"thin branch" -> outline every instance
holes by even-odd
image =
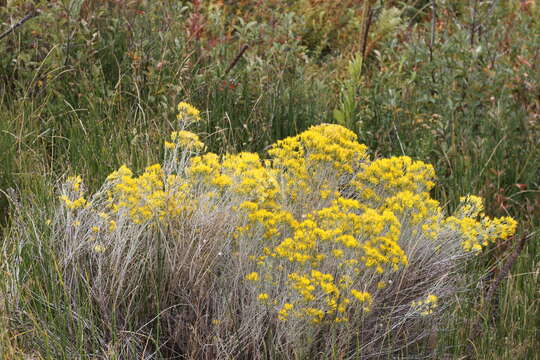
[[[432,0],[431,5],[432,14],[431,25],[431,32],[429,48],[430,62],[433,62],[433,49],[435,41],[436,23],[437,19],[436,4],[435,0]]]
[[[249,47],[249,45],[245,44],[241,49],[235,58],[229,66],[225,72],[225,75],[228,74],[237,63]]]
[[[19,27],[29,20],[39,15],[39,11],[35,10],[32,10],[32,11],[25,16],[25,17],[15,24],[9,29],[7,31],[0,35],[0,40],[12,33],[15,29]]]
[[[471,13],[472,21],[471,27],[470,42],[470,46],[472,47],[474,46],[475,38],[475,33],[477,29],[477,23],[476,25],[477,15],[477,8],[478,0],[474,0],[474,5],[472,9],[471,8],[472,15]]]
[[[364,2],[362,14],[362,23],[361,27],[362,35],[361,33],[360,53],[363,59],[365,58],[366,54],[366,50],[369,31],[372,21],[373,14],[372,7],[372,0],[368,0]]]

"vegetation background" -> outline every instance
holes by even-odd
[[[539,354],[538,342],[540,323],[540,166],[540,6],[534,1],[441,1],[330,1],[320,0],[212,1],[78,0],[30,1],[8,0],[0,3],[0,34],[28,15],[30,19],[0,40],[0,218],[4,235],[10,231],[10,206],[7,195],[15,190],[20,202],[47,204],[57,200],[53,188],[58,179],[70,174],[80,174],[91,191],[96,190],[109,173],[126,163],[138,171],[164,157],[162,142],[173,128],[176,103],[186,100],[203,110],[203,121],[197,130],[211,150],[220,153],[243,150],[263,152],[271,143],[320,123],[332,122],[348,126],[377,156],[406,155],[435,165],[439,182],[432,194],[451,211],[463,194],[478,194],[486,200],[486,213],[492,216],[512,216],[519,221],[520,232],[516,238],[499,244],[471,262],[469,275],[478,285],[472,293],[459,294],[459,306],[449,310],[447,331],[433,340],[442,353],[452,357],[533,359]],[[11,315],[0,312],[0,358],[23,357],[15,345],[17,336],[1,325]],[[520,237],[530,235],[521,253],[489,302],[485,302],[487,290],[512,255]]]

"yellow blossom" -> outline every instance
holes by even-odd
[[[117,226],[117,225],[116,221],[112,220],[110,220],[109,223],[109,231],[112,231],[116,230]]]
[[[174,149],[176,147],[175,143],[171,142],[165,141],[165,148],[168,149]]]
[[[99,254],[104,252],[106,250],[104,246],[100,244],[96,244],[93,248],[93,251]]]
[[[258,281],[259,279],[259,274],[257,272],[253,272],[245,276],[245,279],[251,281]]]

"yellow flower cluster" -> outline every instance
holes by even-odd
[[[515,234],[517,226],[517,222],[512,217],[506,217],[491,219],[483,213],[483,202],[481,198],[469,195],[461,198],[460,206],[454,215],[449,217],[444,220],[444,225],[451,230],[459,234],[462,238],[462,245],[465,250],[479,252],[486,246],[497,239],[506,239]]]
[[[383,207],[389,210],[400,219],[401,224],[406,222],[414,226],[421,225],[421,232],[425,237],[435,238],[438,233],[440,219],[442,216],[440,205],[436,200],[430,198],[429,193],[425,192],[415,194],[409,190],[405,190],[398,193],[391,197],[388,197],[384,202]],[[412,235],[418,235],[419,230],[414,229]]]
[[[429,192],[434,185],[435,172],[432,166],[419,161],[413,161],[410,157],[403,156],[397,157],[378,159],[370,163],[363,164],[362,170],[357,173],[353,183],[362,199],[378,206],[386,199],[396,195],[401,192],[408,191],[414,194],[420,194]]]
[[[108,197],[108,204],[111,212],[116,214],[126,211],[133,222],[137,224],[141,224],[152,219],[157,219],[162,220],[166,218],[171,219],[186,213],[190,208],[189,202],[187,196],[188,185],[176,176],[171,174],[166,177],[159,163],[146,168],[143,174],[136,178],[130,169],[125,166],[109,175],[107,179],[113,185]]]
[[[80,197],[74,200],[70,200],[66,195],[63,195],[59,197],[65,203],[68,208],[72,210],[77,209],[83,207],[87,204],[87,200],[82,197]]]
[[[73,210],[81,208],[90,205],[83,195],[81,187],[82,180],[80,176],[73,176],[67,178],[65,185],[64,190],[60,198],[68,209]]]
[[[72,191],[78,192],[81,190],[80,186],[82,182],[82,178],[79,176],[71,176],[73,177],[68,177],[66,183],[74,190]]]
[[[200,112],[197,108],[186,102],[180,102],[177,106],[178,113],[177,115],[177,119],[183,121],[189,121],[196,122],[201,120],[200,113]]]
[[[175,131],[171,133],[171,141],[165,141],[165,148],[170,150],[175,149],[179,147],[182,149],[197,151],[202,151],[205,147],[204,143],[199,139],[198,135],[188,131],[182,130],[180,131]]]
[[[325,191],[321,195],[328,194],[327,182],[345,183],[363,162],[367,161],[367,147],[357,142],[357,137],[353,132],[341,126],[329,124],[324,124],[313,127],[298,135],[281,140],[272,146],[268,152],[272,159],[274,167],[281,170],[287,187],[287,192],[295,201],[303,201],[299,196],[307,197],[312,196],[314,192]]]
[[[341,266],[349,267],[358,272],[361,263],[366,267],[376,267],[377,272],[384,272],[383,267],[389,265],[395,270],[401,264],[407,264],[407,258],[397,243],[400,233],[400,224],[392,212],[367,209],[359,214],[354,212],[360,209],[359,201],[339,197],[329,206],[307,215],[306,219],[295,226],[294,235],[281,241],[271,252],[271,256],[284,258],[291,262],[298,262],[303,265],[308,261],[310,266],[318,267],[327,256],[332,256],[339,259]]]
[[[221,185],[223,182],[228,184],[232,182],[230,179],[223,179],[215,180],[221,177],[220,168],[220,161],[218,155],[211,153],[207,153],[202,155],[193,157],[190,160],[190,164],[186,170],[187,178],[191,183]]]
[[[253,272],[245,276],[245,279],[251,281],[257,281],[259,280],[259,276],[257,272]]]
[[[254,201],[255,204],[266,203],[272,201],[278,193],[278,184],[275,177],[270,170],[264,167],[258,155],[254,153],[248,153],[244,152],[237,154],[227,154],[221,159],[215,154],[209,153],[191,158],[190,163],[186,169],[186,173],[191,184],[197,184],[198,187],[205,187],[209,191],[221,191],[226,189],[233,192],[245,201]]]
[[[332,274],[327,273],[323,273],[317,270],[311,270],[310,275],[304,274],[293,273],[288,276],[290,287],[296,291],[302,298],[297,302],[299,310],[294,314],[300,317],[306,317],[314,323],[318,323],[324,320],[330,320],[336,322],[344,322],[348,321],[347,313],[349,305],[356,301],[362,303],[364,311],[368,311],[372,301],[371,293],[359,291],[350,287],[352,283],[352,278],[344,274],[337,282]],[[281,320],[285,320],[287,316],[282,316]]]
[[[258,155],[254,153],[250,153],[242,152],[242,153],[233,155],[229,154],[225,155],[221,165],[221,170],[222,174],[232,179],[231,190],[242,197],[244,199],[254,201],[258,203],[264,203],[271,202],[277,195],[279,189],[277,180],[272,171],[264,167]]]
[[[329,206],[306,215],[304,220],[300,222],[287,218],[283,220],[293,231],[292,236],[279,241],[275,247],[265,247],[265,253],[257,258],[258,263],[272,282],[272,270],[278,268],[295,268],[301,271],[289,273],[287,285],[298,309],[297,315],[303,317],[313,315],[312,322],[318,322],[324,319],[339,322],[348,321],[346,313],[349,306],[354,305],[354,300],[363,303],[363,311],[369,311],[372,299],[368,292],[357,290],[351,287],[354,282],[349,273],[356,277],[372,268],[379,273],[383,273],[385,269],[396,270],[407,263],[407,257],[397,243],[400,233],[400,225],[396,217],[388,210],[367,209],[363,212],[357,200],[338,197]],[[270,222],[258,216],[266,231]],[[267,216],[278,224],[281,218],[279,216]],[[252,214],[260,214],[261,210],[257,210]]]
[[[437,308],[438,304],[438,298],[436,295],[430,294],[424,299],[413,301],[411,304],[413,311],[418,312],[421,314],[419,315],[426,316],[432,314],[435,308]]]
[[[282,321],[286,321],[289,316],[290,312],[294,307],[294,305],[289,303],[285,303],[282,307],[278,312],[278,319]]]

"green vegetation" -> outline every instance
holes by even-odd
[[[484,198],[486,214],[491,217],[511,216],[519,222],[516,237],[496,243],[468,262],[456,287],[470,290],[457,293],[443,310],[435,333],[404,350],[403,354],[436,353],[438,357],[500,358],[531,359],[538,355],[540,299],[540,165],[540,6],[533,1],[411,1],[407,2],[294,0],[242,1],[101,1],[75,0],[40,1],[0,0],[0,34],[35,10],[35,15],[0,41],[0,211],[2,259],[0,267],[0,358],[124,358],[141,350],[141,342],[151,354],[161,347],[159,326],[144,342],[134,334],[112,332],[110,343],[103,343],[105,324],[88,325],[78,319],[97,319],[114,327],[115,316],[99,319],[85,287],[69,288],[76,271],[65,273],[48,220],[58,216],[60,188],[67,176],[80,175],[89,195],[100,190],[108,175],[125,163],[138,175],[150,164],[161,163],[167,153],[163,143],[177,127],[177,103],[187,101],[201,110],[201,119],[191,127],[211,151],[220,154],[251,150],[266,159],[271,144],[321,123],[336,123],[352,129],[374,157],[407,156],[433,165],[438,179],[430,194],[451,214],[457,209],[462,195],[474,194]],[[510,272],[486,303],[488,291],[524,234],[531,234]],[[138,304],[131,314],[159,317],[168,300],[154,299]],[[266,340],[263,357],[269,358],[283,350]],[[141,269],[158,269],[164,259],[153,259],[139,265]],[[75,295],[77,312],[63,311]],[[6,301],[24,289],[15,308]],[[179,319],[162,318],[160,323],[170,326]],[[140,293],[168,290],[145,288]]]

